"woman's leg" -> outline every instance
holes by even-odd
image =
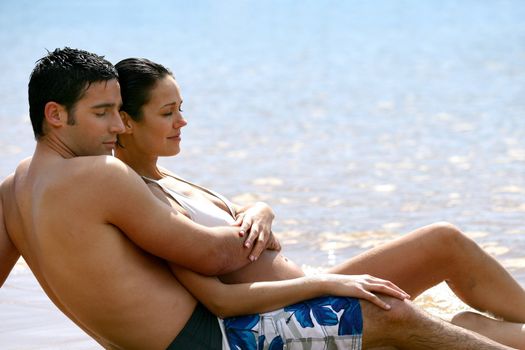
[[[414,298],[422,292],[445,280],[459,298],[472,307],[484,311],[488,311],[508,321],[525,323],[525,291],[499,263],[453,225],[446,223],[436,223],[419,229],[400,238],[370,250],[330,269],[329,273],[352,274],[368,274],[392,281],[407,292]]]
[[[490,318],[473,312],[463,312],[453,317],[451,321],[454,324],[483,335],[501,343],[518,349],[525,349],[525,326],[524,324],[501,321]]]

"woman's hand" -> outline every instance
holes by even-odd
[[[238,212],[235,223],[232,225],[240,226],[240,235],[243,236],[249,233],[243,245],[248,248],[254,247],[250,256],[250,260],[255,260],[261,253],[264,249],[279,250],[281,248],[279,243],[271,231],[271,226],[275,216],[270,206],[262,202],[258,202],[253,205],[241,208]]]
[[[408,294],[392,282],[368,275],[349,275],[327,274],[318,275],[326,289],[326,295],[348,296],[366,300],[386,310],[392,308],[388,304],[378,297],[377,294],[382,294],[394,297],[402,300],[411,298]]]

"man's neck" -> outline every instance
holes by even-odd
[[[65,159],[73,158],[77,156],[63,141],[54,136],[50,135],[46,135],[37,141],[37,146],[36,151],[39,153],[53,153]]]

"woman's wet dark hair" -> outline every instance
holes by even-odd
[[[121,110],[127,112],[134,121],[139,121],[143,118],[142,110],[142,106],[148,103],[151,97],[151,91],[155,86],[157,82],[167,76],[173,76],[172,72],[164,66],[143,58],[129,58],[118,62],[115,66],[118,72],[122,99],[123,104]]]

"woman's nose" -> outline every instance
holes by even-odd
[[[185,118],[180,114],[179,113],[179,117],[174,119],[174,125],[173,123],[174,128],[179,128],[183,127],[187,125],[187,122]]]

